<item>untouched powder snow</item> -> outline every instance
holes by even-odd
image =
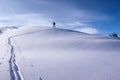
[[[8,43],[7,45],[8,35],[7,37],[6,33],[2,34],[0,34],[0,80],[10,80],[9,73],[9,66],[8,62],[9,60],[10,54],[8,50]]]
[[[3,39],[4,36],[4,41],[0,43],[2,44],[0,47],[5,47],[5,49],[0,49],[1,53],[0,51],[1,57],[0,58],[2,62],[0,62],[1,63],[3,63],[2,66],[7,66],[3,68],[3,70],[5,75],[1,77],[2,73],[3,74],[1,69],[0,72],[0,80],[52,80],[120,80],[120,75],[119,77],[120,71],[120,62],[119,64],[120,58],[120,39],[112,37],[106,36],[98,36],[86,34],[81,32],[77,32],[69,30],[53,28],[42,27],[44,28],[36,27],[29,27],[27,28],[23,27],[23,28],[16,30],[12,31],[11,34],[10,34],[6,36],[5,34],[10,33],[8,32],[4,33],[4,35],[1,35],[0,39]],[[12,69],[14,73],[10,73],[10,69]],[[14,79],[10,79],[14,77],[10,76],[13,75],[16,77]],[[7,54],[5,61],[2,57],[4,57],[4,59]],[[12,65],[8,63],[11,61]]]

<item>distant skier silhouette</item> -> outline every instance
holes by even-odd
[[[53,27],[56,28],[56,25],[55,27],[56,23],[54,21],[53,23]]]

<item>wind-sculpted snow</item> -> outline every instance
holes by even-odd
[[[108,37],[103,37],[90,35],[83,33],[68,30],[58,29],[44,29],[42,30],[33,30],[29,31],[12,39],[13,44],[15,48],[16,58],[21,68],[21,73],[22,71],[25,78],[25,79],[30,80],[37,80],[41,79],[46,80],[114,80],[119,80],[120,78],[119,76],[120,72],[120,63],[118,62],[120,59],[120,53],[119,55],[120,47],[120,41],[118,38]]]
[[[76,32],[74,31],[61,29],[53,28],[46,28],[42,29],[38,27],[31,27],[29,28],[22,28],[17,30],[12,33],[11,37],[8,38],[8,44],[6,44],[10,46],[7,48],[11,50],[7,52],[11,55],[9,59],[10,76],[11,80],[120,80],[120,75],[119,77],[120,71],[120,62],[119,64],[120,58],[120,39],[108,36],[103,36],[91,35],[80,32]]]

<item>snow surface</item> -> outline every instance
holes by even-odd
[[[0,80],[52,80],[120,80],[120,75],[119,77],[120,71],[120,62],[119,64],[120,58],[120,39],[112,37],[106,36],[100,36],[85,34],[85,33],[68,30],[62,29],[53,28],[45,27],[22,27],[19,29],[5,32],[1,35],[0,36],[0,45],[1,43],[0,50],[0,68],[1,66],[0,73]]]

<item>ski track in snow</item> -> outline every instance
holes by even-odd
[[[11,49],[10,50],[11,55],[9,61],[9,66],[10,70],[9,68],[10,74],[10,80],[25,80],[23,77],[23,75],[21,73],[15,58],[16,58],[15,55],[14,51],[14,47],[11,42],[13,40],[11,39],[19,36],[26,35],[39,32],[39,31],[43,31],[44,30],[39,30],[37,31],[29,32],[17,35],[9,37],[8,40],[8,45],[9,45]],[[42,80],[41,77],[40,80]]]
[[[9,66],[10,70],[9,68],[10,72],[10,80],[24,80],[24,79],[20,71],[17,63],[16,62],[15,56],[14,49],[13,45],[11,43],[11,39],[14,37],[9,37],[8,39],[8,43],[11,49],[10,50],[11,56],[9,60]]]

